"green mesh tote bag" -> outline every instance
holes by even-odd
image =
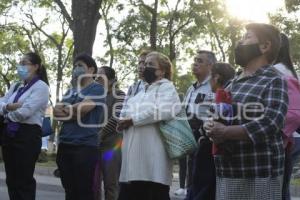
[[[163,142],[168,155],[171,159],[177,159],[182,157],[193,152],[197,147],[197,142],[196,142],[190,126],[187,120],[187,118],[186,113],[184,108],[182,108],[180,112],[173,119],[169,120],[161,121],[159,124],[160,131]],[[159,86],[156,92],[156,97],[158,97],[158,92]]]
[[[160,124],[160,130],[162,139],[168,155],[171,159],[177,159],[182,157],[193,152],[197,147],[197,143],[196,142],[189,124],[186,118],[186,114],[184,109],[181,109],[180,113],[173,119],[166,121],[161,121]]]

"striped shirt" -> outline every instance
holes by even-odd
[[[106,124],[103,128],[100,133],[100,147],[109,146],[113,145],[115,144],[110,144],[111,142],[114,143],[114,138],[120,138],[118,137],[122,135],[119,133],[117,133],[116,128],[122,107],[123,102],[125,97],[125,93],[121,90],[117,89],[115,92],[111,92],[107,94],[106,99],[107,111],[108,116],[104,118],[108,121],[107,122]],[[121,135],[116,135],[119,134]]]

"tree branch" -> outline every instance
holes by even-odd
[[[73,42],[69,49],[67,55],[66,59],[64,61],[62,68],[63,70],[66,66],[68,61],[71,54],[72,49],[73,49],[74,44]]]
[[[177,1],[174,12],[177,12],[179,4],[181,0],[177,0]]]
[[[70,29],[70,27],[67,28],[67,30],[65,30],[65,26],[66,20],[64,17],[63,20],[61,24],[62,26],[62,37],[60,41],[60,44],[62,47],[65,40],[66,36],[67,38],[68,32]]]
[[[36,52],[38,52],[38,48],[33,39],[31,31],[24,27],[24,26],[20,27],[24,30],[30,42],[32,47],[35,51]]]
[[[224,63],[226,59],[226,58],[224,50],[222,46],[222,43],[220,39],[216,29],[214,25],[213,21],[209,12],[206,13],[206,14],[211,26],[213,34],[215,37],[217,41],[218,45],[219,48],[222,54],[222,59]]]
[[[60,0],[52,0],[60,7],[61,11],[61,12],[64,17],[68,22],[71,30],[73,31],[73,20],[72,18],[66,9],[66,8],[62,1]]]
[[[37,25],[32,16],[33,15],[27,14],[25,14],[27,18],[28,17],[31,21],[31,24],[37,29],[41,32],[49,39],[58,47],[59,45],[57,41],[56,41],[54,37],[46,33],[41,27]]]
[[[172,35],[173,38],[186,26],[190,23],[192,22],[192,18],[190,16],[187,21],[185,23],[178,27],[176,31],[174,31],[174,33]]]
[[[138,7],[142,6],[143,7],[147,10],[152,14],[154,14],[155,13],[155,9],[146,4],[145,4],[143,0],[138,0],[138,3],[133,2],[135,1],[130,0],[131,4]]]

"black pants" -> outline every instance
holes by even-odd
[[[179,176],[180,188],[185,188],[186,177],[187,173],[187,156],[185,156],[180,159],[179,160]]]
[[[38,158],[41,148],[41,136],[42,132],[40,127],[37,125],[33,125],[21,124],[19,130],[13,138],[7,135],[6,131],[4,131],[3,138],[3,158],[5,166],[6,176],[6,181],[8,189],[10,200],[35,200],[36,192],[36,182],[33,176],[35,168],[35,164]]]
[[[212,142],[207,138],[202,140],[201,140],[200,144],[195,154],[195,157],[193,167],[192,180],[192,184],[190,188],[186,199],[191,200],[214,200],[215,198],[216,177],[215,172],[215,168],[214,161],[212,153]]]
[[[61,181],[66,193],[66,200],[92,200],[96,199],[99,181],[98,183],[100,177],[96,175],[99,170],[98,167],[100,154],[97,147],[85,146],[69,145],[60,143],[58,148],[57,161],[58,168],[60,171]]]
[[[157,183],[144,181],[133,181],[129,183],[122,183],[120,187],[120,192],[118,200],[170,200],[169,191],[169,186]]]
[[[186,184],[187,192],[188,194],[191,187],[193,178],[193,170],[195,159],[195,153],[196,153],[195,151],[187,155],[187,177]],[[202,125],[202,121],[194,118],[194,119],[189,121],[190,124],[192,128],[194,137],[197,142],[200,137],[200,132],[198,131],[201,125]]]

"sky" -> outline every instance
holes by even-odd
[[[258,22],[265,22],[265,23],[269,22],[267,13],[268,14],[269,12],[273,12],[280,8],[284,7],[284,0],[225,0],[227,8],[232,16],[235,16],[243,20],[248,20]]]

